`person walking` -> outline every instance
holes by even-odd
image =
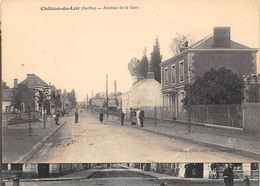
[[[140,110],[137,108],[136,114],[137,124],[139,127],[140,125]]]
[[[227,165],[226,163],[225,168],[223,174],[224,182],[226,186],[233,186],[233,181],[234,177],[233,170],[228,163]]]
[[[56,110],[55,119],[55,124],[58,125],[60,124],[58,123],[59,121],[60,114],[58,110]]]
[[[244,186],[250,186],[250,181],[247,175],[244,180]]]
[[[121,126],[123,126],[124,122],[125,115],[122,111],[121,113]]]
[[[141,109],[140,113],[140,117],[139,115],[141,127],[143,127],[144,121],[144,111],[141,107],[140,111]]]
[[[101,112],[99,118],[100,123],[103,123],[103,112]]]
[[[78,123],[78,109],[76,109],[75,114],[75,123]]]

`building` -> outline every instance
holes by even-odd
[[[131,167],[138,168],[162,174],[165,174],[181,178],[194,178],[213,179],[213,177],[223,180],[223,172],[225,168],[225,163],[150,163],[142,163],[133,163],[129,166]],[[234,179],[242,179],[246,177],[244,176],[247,176],[251,179],[257,179],[259,176],[259,164],[257,163],[231,163],[230,166],[232,167],[234,175]],[[214,167],[215,168],[216,168],[217,177],[215,177]]]
[[[161,84],[157,81],[154,79],[154,75],[153,72],[148,72],[148,75],[146,79],[141,80],[136,84],[128,91],[121,96],[122,102],[122,111],[127,114],[126,115],[126,116],[130,116],[129,115],[130,108],[141,108],[143,109],[145,113],[145,117],[154,117],[155,115],[155,108],[161,107],[162,105],[162,101]]]
[[[51,90],[48,84],[45,82],[40,78],[34,74],[27,74],[27,78],[18,84],[18,80],[16,79],[14,79],[14,88],[17,88],[18,86],[23,89],[22,94],[23,92],[22,97],[25,107],[25,112],[27,112],[29,110],[37,111],[41,112],[43,111],[42,106],[37,99],[37,98],[35,99],[37,93],[36,89],[40,89],[41,90],[43,89],[47,91],[49,95],[51,94]],[[47,113],[51,112],[50,111],[50,107],[51,106],[47,107]]]
[[[177,117],[186,112],[181,101],[185,95],[184,86],[189,83],[193,83],[198,76],[202,77],[205,73],[213,68],[218,69],[222,67],[226,67],[239,75],[252,74],[256,74],[256,55],[257,49],[247,47],[231,40],[230,31],[230,27],[214,27],[214,33],[194,44],[188,47],[188,42],[185,43],[185,47],[181,49],[181,52],[174,56],[166,60],[161,63],[161,76],[163,100],[164,112],[173,117]]]
[[[7,84],[5,83],[4,82],[2,89],[3,87],[2,98],[2,113],[6,114],[11,113],[12,109],[11,110],[12,98],[12,89],[9,89],[11,88],[4,86]]]
[[[71,163],[65,163],[57,164],[59,163],[50,164],[46,163],[42,164],[34,164],[28,163],[30,164],[2,164],[2,170],[4,179],[5,178],[12,178],[13,176],[17,176],[20,178],[40,178],[57,177],[75,172],[84,170],[90,168],[96,164],[87,164],[77,163],[79,164]]]

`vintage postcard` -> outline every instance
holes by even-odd
[[[61,170],[63,163],[70,163],[72,171],[76,167],[110,167],[105,163],[119,163],[114,166],[121,170],[121,167],[162,170],[170,169],[178,175],[184,176],[186,170],[196,167],[197,174],[203,168],[205,175],[200,172],[200,176],[209,177],[209,171],[214,171],[213,162],[224,170],[227,162],[231,163],[234,170],[244,170],[252,176],[257,171],[260,158],[259,138],[260,126],[259,120],[260,102],[259,49],[259,1],[220,1],[208,0],[138,1],[46,0],[2,0],[1,32],[2,46],[2,114],[3,162],[7,170],[16,169],[38,169],[38,162],[42,170]]]

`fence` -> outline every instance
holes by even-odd
[[[212,124],[226,126],[241,128],[243,128],[243,110],[241,106],[242,105],[193,105],[190,109],[190,116],[191,122],[195,123]],[[141,108],[145,111],[145,117],[154,118],[164,120],[169,120],[173,121],[175,120],[179,121],[188,122],[188,111],[184,110],[181,112],[176,113],[166,109],[168,108],[160,107],[143,107],[145,108]]]

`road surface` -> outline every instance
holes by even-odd
[[[117,162],[197,162],[232,162],[236,159],[247,162],[254,161],[248,158],[223,152],[217,151],[213,149],[178,140],[173,138],[155,134],[135,128],[132,128],[107,121],[102,124],[99,123],[98,118],[95,117],[86,113],[82,113],[79,119],[79,123],[74,123],[74,117],[68,118],[69,121],[45,144],[43,148],[34,155],[29,161],[31,163],[62,163],[82,163]]]

